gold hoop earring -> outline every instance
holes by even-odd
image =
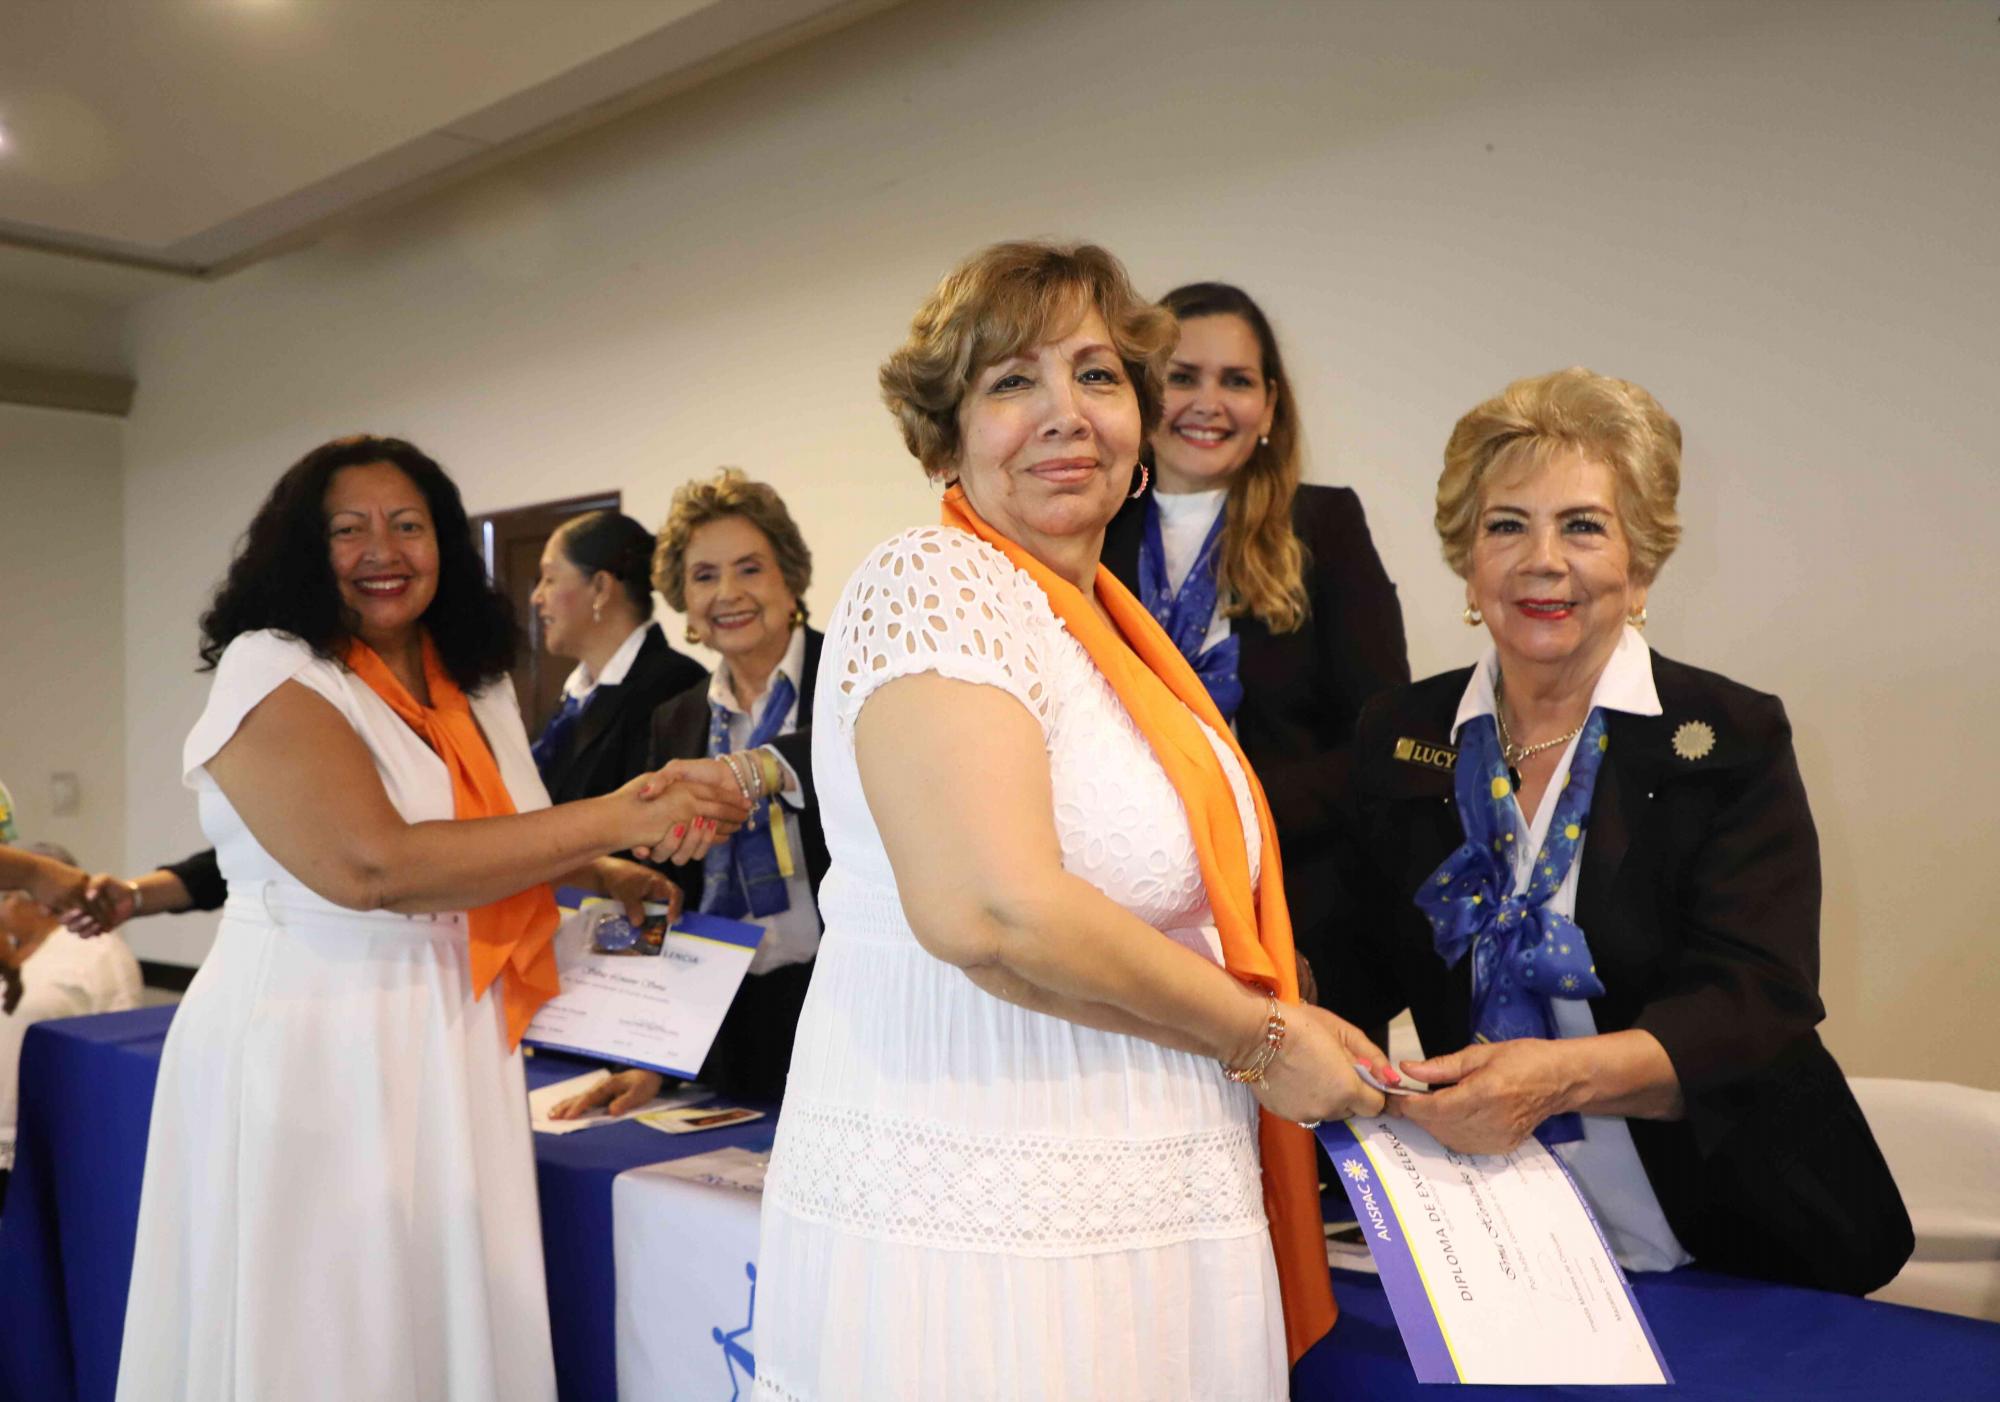
[[[699,645],[703,642],[690,622],[684,629],[684,640],[691,645]]]
[[[1646,626],[1648,619],[1648,613],[1645,607],[1641,606],[1636,613],[1628,614],[1628,624],[1638,630],[1643,630]]]
[[[1483,625],[1483,614],[1475,607],[1468,602],[1463,611],[1462,617],[1466,626],[1475,628]]]
[[[1145,493],[1150,481],[1150,469],[1143,460],[1136,464],[1139,476],[1138,482],[1129,495],[1129,499],[1137,499]]]

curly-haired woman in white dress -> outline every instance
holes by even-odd
[[[675,896],[664,877],[607,853],[648,846],[685,861],[746,816],[740,797],[648,775],[607,796],[549,808],[508,678],[516,627],[509,604],[484,575],[457,490],[436,462],[402,440],[353,437],[316,448],[285,474],[262,505],[203,625],[203,658],[216,668],[208,704],[185,744],[182,765],[230,892],[216,940],[176,1014],[163,1054],[152,1119],[118,1385],[121,1402],[551,1402],[555,1394],[536,1194],[519,1039],[536,1007],[556,990],[552,882],[570,881],[631,902]]]
[[[1381,1109],[1351,1065],[1382,1054],[1344,1022],[1296,1001],[1296,966],[1267,805],[1200,681],[1139,603],[1097,562],[1106,524],[1130,488],[1175,328],[1102,249],[1013,243],[976,255],[937,287],[881,378],[911,450],[947,491],[943,526],[906,531],[873,550],[834,610],[821,669],[813,761],[833,866],[820,889],[825,935],[798,1036],[766,1194],[758,1283],[758,1397],[768,1399],[1268,1402],[1286,1395],[1288,1367],[1334,1320],[1306,1120]]]

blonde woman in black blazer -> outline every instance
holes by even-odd
[[[1300,411],[1269,321],[1249,294],[1225,283],[1200,283],[1177,288],[1161,301],[1181,322],[1181,339],[1167,373],[1162,418],[1149,440],[1149,482],[1108,527],[1102,559],[1174,635],[1234,727],[1269,799],[1284,855],[1286,892],[1299,949],[1310,965],[1321,966],[1329,930],[1345,916],[1340,882],[1327,853],[1333,801],[1344,785],[1355,721],[1370,696],[1410,679],[1399,599],[1373,545],[1360,499],[1351,489],[1301,484]],[[1212,612],[1201,612],[1207,589],[1215,599]]]
[[[1518,382],[1459,421],[1438,487],[1436,522],[1447,560],[1466,581],[1466,619],[1490,635],[1482,662],[1377,697],[1360,721],[1336,848],[1361,917],[1344,925],[1327,1004],[1347,1018],[1378,1022],[1408,1006],[1430,1058],[1402,1070],[1443,1089],[1390,1102],[1452,1149],[1502,1153],[1533,1133],[1565,1159],[1625,1267],[1657,1271],[1683,1264],[1862,1295],[1889,1282],[1913,1249],[1911,1226],[1895,1184],[1839,1068],[1818,1038],[1820,851],[1784,708],[1776,697],[1653,653],[1641,636],[1650,585],[1678,541],[1679,427],[1641,387],[1577,369]]]

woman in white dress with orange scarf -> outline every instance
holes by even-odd
[[[323,445],[286,472],[258,513],[204,623],[203,658],[217,670],[207,706],[184,746],[183,766],[230,891],[215,943],[175,1016],[158,1075],[119,1380],[119,1402],[354,1402],[548,1402],[555,1390],[519,1037],[555,986],[553,881],[572,881],[633,903],[675,895],[663,877],[607,854],[632,847],[694,857],[745,815],[740,798],[646,776],[605,797],[549,809],[507,675],[516,631],[508,602],[485,578],[456,488],[433,460],[399,439],[354,438]]]
[[[820,673],[813,761],[832,864],[819,893],[825,934],[800,1025],[767,1185],[758,1271],[757,1396],[770,1402],[1027,1399],[1037,1402],[1271,1402],[1286,1395],[1288,1367],[1334,1319],[1306,1121],[1381,1109],[1352,1063],[1385,1067],[1380,1051],[1330,1013],[1297,1003],[1296,968],[1268,806],[1202,684],[1142,606],[1097,563],[1105,526],[1130,488],[1176,328],[1102,249],[1014,243],[976,255],[937,287],[881,378],[913,454],[947,491],[943,525],[906,531],[872,550],[833,612]]]

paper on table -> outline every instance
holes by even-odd
[[[1455,1154],[1408,1120],[1374,1117],[1321,1126],[1318,1130],[1374,1257],[1419,1383],[1582,1385],[1666,1383],[1672,1380],[1621,1270],[1563,1163],[1532,1138],[1505,1156]]]
[[[552,1120],[548,1115],[558,1103],[590,1089],[608,1078],[610,1073],[602,1068],[530,1091],[529,1100],[532,1127],[535,1132],[560,1135],[622,1122],[653,1111],[699,1105],[712,1098],[712,1092],[693,1086],[683,1087],[653,1099],[620,1116],[610,1116],[600,1108],[576,1119]]]

